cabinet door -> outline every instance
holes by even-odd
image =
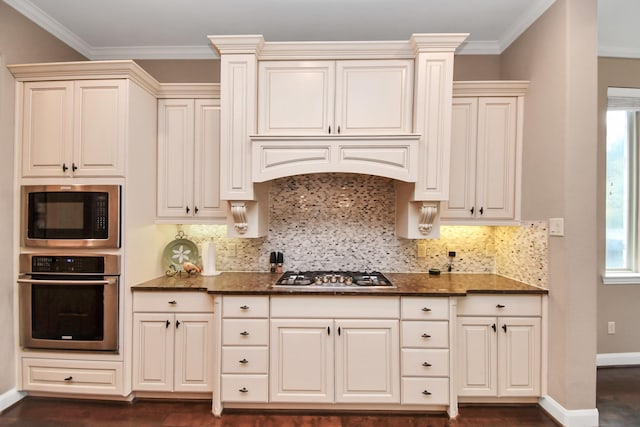
[[[258,133],[263,135],[276,134],[309,135],[319,135],[329,133],[329,128],[333,125],[334,111],[335,65],[334,61],[260,61],[259,66],[258,95]]]
[[[475,206],[476,152],[478,101],[476,97],[454,98],[452,110],[452,130],[449,186],[449,200],[441,203],[442,209],[441,218],[473,218],[476,210]]]
[[[74,176],[124,176],[124,161],[126,130],[126,114],[127,84],[125,80],[91,80],[75,82],[74,91],[74,117],[73,160],[72,167]]]
[[[398,320],[340,320],[335,322],[337,328],[335,365],[336,373],[336,401],[354,403],[399,403],[400,399],[399,330]]]
[[[195,100],[195,106],[194,155],[194,163],[193,182],[194,190],[193,212],[195,218],[226,218],[226,211],[220,200],[220,108],[218,100]]]
[[[413,82],[413,60],[360,60],[356,61],[336,61],[336,100],[334,125],[337,129],[332,133],[349,134],[397,134],[410,133],[412,126]]]
[[[457,349],[458,395],[463,396],[497,396],[497,371],[497,319],[492,317],[457,317],[457,326],[458,345]]]
[[[213,338],[212,334],[213,328],[213,314],[187,313],[177,313],[175,317],[175,336],[174,391],[195,392],[210,392],[212,388],[212,377],[213,349],[212,344]]]
[[[309,319],[302,320],[294,319],[275,319],[271,322],[270,401],[275,402],[334,402],[334,371],[333,367],[334,353],[334,343],[333,336],[336,332],[333,326],[333,321]]]
[[[49,177],[71,175],[72,151],[71,141],[73,136],[73,82],[29,82],[24,84],[23,95],[22,150],[22,177]]]
[[[538,396],[540,392],[540,318],[499,318],[499,324],[500,328],[498,332],[500,337],[498,341],[499,369],[499,395],[504,396]]]
[[[191,217],[193,212],[194,127],[194,101],[190,99],[160,99],[158,103],[158,200],[157,213],[158,217]]]
[[[476,177],[476,204],[475,208],[479,218],[494,219],[513,219],[515,214],[516,139],[517,99],[513,97],[481,97],[478,103],[477,171]]]
[[[134,326],[133,341],[134,345],[133,352],[133,390],[161,391],[173,391],[174,314],[164,313],[134,313],[133,322]]]

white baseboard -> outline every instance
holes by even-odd
[[[597,354],[597,359],[596,359],[598,367],[605,366],[613,366],[636,365],[640,365],[640,352],[629,352],[627,353],[611,353]]]
[[[5,410],[13,405],[25,397],[26,393],[19,392],[15,389],[12,389],[0,395],[0,414]]]
[[[540,406],[554,418],[558,422],[563,426],[570,427],[595,427],[599,426],[599,413],[597,409],[598,408],[581,410],[568,410],[548,395],[540,398],[539,402]]]

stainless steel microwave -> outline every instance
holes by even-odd
[[[32,186],[23,186],[21,191],[22,243],[25,247],[76,248],[120,248],[121,189],[119,185],[50,185]]]

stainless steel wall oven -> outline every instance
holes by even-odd
[[[19,262],[21,275],[18,280],[20,308],[20,327],[21,345],[25,348],[43,349],[113,351],[118,351],[118,314],[120,259],[119,255],[90,253],[79,255],[30,253],[20,255]]]

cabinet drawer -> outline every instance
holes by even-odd
[[[458,315],[463,316],[473,315],[480,316],[541,316],[541,297],[538,295],[472,295],[458,299]]]
[[[223,296],[222,312],[224,318],[267,318],[269,313],[269,297],[265,296]]]
[[[196,312],[214,312],[214,301],[213,297],[204,292],[188,291],[175,292],[155,291],[151,292],[137,291],[133,291],[133,312],[183,312],[187,311]]]
[[[267,374],[268,364],[268,352],[267,347],[223,347],[222,352],[222,373],[229,374]]]
[[[449,350],[443,349],[402,349],[402,376],[424,376],[445,377],[449,377]]]
[[[24,358],[22,362],[23,390],[96,394],[123,394],[122,377],[122,362],[65,360],[39,359]]]
[[[449,378],[402,378],[402,404],[434,405],[449,405]]]
[[[222,335],[222,341],[223,345],[242,346],[268,345],[269,333],[269,324],[267,319],[223,319]]]
[[[329,318],[350,319],[359,318],[398,319],[400,312],[399,297],[377,296],[311,296],[289,295],[287,296],[275,296],[271,298],[271,318],[311,318],[316,319]]]
[[[401,343],[402,347],[433,348],[448,348],[448,321],[402,321],[401,330],[401,335],[402,339]]]
[[[448,320],[449,316],[449,298],[432,298],[410,297],[403,297],[401,302],[402,318],[404,319],[419,320]]]
[[[222,375],[221,382],[221,400],[228,402],[268,402],[268,375]]]

